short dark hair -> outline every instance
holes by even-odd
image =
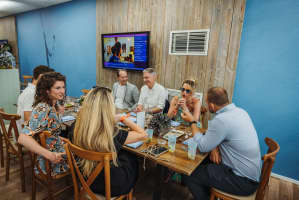
[[[220,87],[213,87],[208,90],[207,97],[208,102],[211,103],[218,105],[216,106],[221,106],[226,104],[229,103],[227,91],[224,88]]]
[[[47,66],[43,65],[38,65],[40,66],[35,67],[33,71],[33,79],[37,80],[39,78],[40,74],[43,74],[48,72],[52,72],[55,71],[51,68]]]
[[[53,104],[52,103],[47,91],[49,91],[55,83],[57,81],[63,81],[65,84],[65,88],[66,86],[66,80],[65,76],[57,72],[50,72],[43,74],[43,75],[37,83],[36,88],[36,92],[35,94],[33,106],[35,106],[39,103],[41,102],[46,103],[49,105]]]
[[[117,72],[117,77],[121,76],[120,75],[121,70],[122,71],[127,73],[127,70],[123,69],[118,69]]]

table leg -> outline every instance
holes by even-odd
[[[152,199],[155,200],[161,200],[163,185],[163,181],[165,176],[166,168],[161,165],[157,164],[158,176],[156,179],[156,182],[154,190]]]

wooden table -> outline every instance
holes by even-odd
[[[191,175],[191,174],[203,160],[207,157],[207,153],[204,154],[197,152],[195,159],[196,160],[191,160],[188,158],[187,145],[185,145],[179,142],[176,145],[175,151],[173,153],[169,152],[163,154],[158,157],[154,157],[142,152],[141,151],[145,149],[150,145],[157,144],[157,137],[154,136],[151,143],[148,144],[146,143],[136,149],[129,147],[124,145],[123,148],[130,152],[131,152],[138,155],[139,156],[152,160],[158,164],[168,168],[176,172],[181,173],[187,175]],[[166,145],[161,145],[167,147],[168,147],[166,142]]]
[[[181,173],[187,175],[191,175],[194,170],[198,167],[203,160],[207,157],[208,153],[201,153],[197,152],[195,160],[191,160],[188,158],[187,145],[182,144],[180,139],[177,140],[175,151],[173,153],[167,152],[163,154],[158,157],[154,157],[140,151],[146,149],[150,145],[157,144],[157,138],[158,137],[154,136],[151,143],[145,143],[139,147],[135,149],[124,145],[123,147],[124,149],[137,155],[153,161],[157,163],[157,166],[159,173],[157,176],[155,187],[152,198],[154,200],[161,200],[161,195],[163,188],[163,179],[165,175],[166,167],[178,173]],[[178,127],[179,130],[186,129],[183,127]],[[205,132],[205,129],[200,129],[200,132]],[[168,147],[168,144],[166,143],[164,146]]]

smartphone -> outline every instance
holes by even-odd
[[[154,146],[153,146],[142,151],[144,153],[146,153],[151,155],[155,157],[157,157],[164,153],[168,152],[168,148],[162,146],[156,145]]]

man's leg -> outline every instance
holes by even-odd
[[[196,200],[198,199],[202,200],[205,199],[209,199],[210,191],[210,187],[214,187],[223,191],[226,192],[239,195],[249,195],[253,193],[257,189],[258,183],[253,183],[246,178],[235,175],[230,168],[224,165],[219,165],[211,163],[212,164],[203,164],[198,167],[189,177],[185,175],[182,177],[185,184],[189,189],[195,198]]]

